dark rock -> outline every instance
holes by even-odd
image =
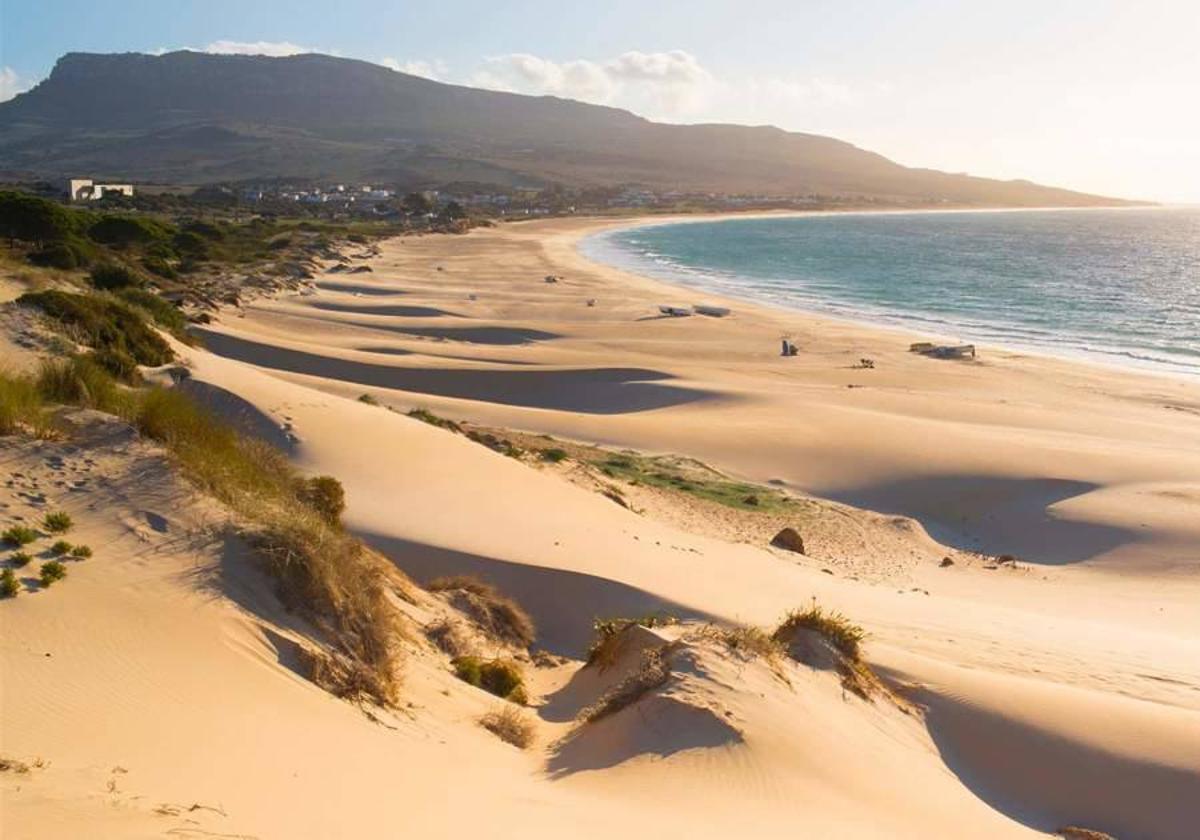
[[[794,529],[790,527],[786,527],[779,532],[775,536],[771,541],[772,546],[797,553],[804,554],[805,550],[803,541],[799,533]]]

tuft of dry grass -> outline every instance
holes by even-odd
[[[816,632],[828,639],[842,654],[855,661],[860,658],[860,645],[866,635],[862,627],[853,623],[839,612],[825,612],[821,606],[815,604],[804,610],[794,610],[789,613],[774,632],[773,636],[776,640],[785,641],[796,629],[804,629]]]
[[[425,627],[424,631],[425,637],[443,652],[454,658],[473,655],[474,647],[470,638],[460,622],[444,619],[432,623]]]
[[[46,514],[43,520],[43,526],[48,532],[57,534],[66,533],[73,525],[73,521],[68,513],[61,511],[57,511]]]
[[[536,638],[536,627],[532,619],[517,602],[500,592],[496,587],[474,576],[459,575],[438,577],[428,583],[428,591],[448,593],[452,605],[461,610],[491,639],[519,648],[528,648]]]
[[[635,703],[649,692],[666,684],[670,680],[671,672],[668,657],[673,649],[673,645],[665,645],[661,648],[644,650],[638,669],[605,692],[597,701],[581,710],[578,718],[585,723],[591,723],[613,714]]]
[[[479,724],[505,742],[521,749],[526,749],[531,745],[534,739],[535,728],[533,722],[515,706],[507,705],[491,710],[479,718]]]
[[[0,435],[8,435],[20,433],[28,433],[40,438],[49,437],[52,433],[52,424],[42,396],[35,382],[29,377],[0,373]]]
[[[0,534],[0,539],[8,544],[16,546],[22,546],[27,545],[37,540],[39,536],[38,532],[34,529],[27,526],[19,525],[12,525]]]
[[[843,687],[866,700],[878,693],[893,696],[861,656],[861,643],[866,635],[864,630],[840,613],[826,612],[814,603],[810,608],[790,612],[772,634],[772,638],[783,646],[792,658],[812,667],[831,668],[838,672]]]
[[[745,659],[756,659],[761,658],[773,664],[786,653],[785,645],[772,634],[758,627],[740,625],[724,626],[709,623],[703,626],[694,635],[702,639],[714,640]]]
[[[1055,834],[1067,840],[1117,840],[1113,836],[1100,831],[1074,826],[1066,826],[1057,830]]]

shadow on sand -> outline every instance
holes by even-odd
[[[697,389],[657,384],[672,377],[659,371],[633,368],[596,368],[573,370],[535,370],[527,371],[406,368],[348,360],[264,344],[209,330],[197,330],[209,350],[222,356],[266,368],[368,386],[514,406],[607,415],[652,410],[718,398],[716,394]]]
[[[1138,540],[1141,536],[1131,529],[1059,517],[1049,508],[1056,503],[1092,492],[1100,486],[1089,482],[1050,478],[1015,478],[966,474],[922,477],[845,489],[812,488],[817,495],[882,513],[908,516],[920,522],[935,540],[960,549],[997,554],[1007,553],[1038,563],[1065,564],[1083,561]]]
[[[578,658],[584,655],[591,641],[593,621],[598,618],[663,614],[713,621],[715,617],[626,584],[589,574],[517,563],[429,545],[370,532],[359,532],[358,536],[391,559],[400,569],[422,584],[441,575],[477,575],[517,600],[535,620],[538,630],[535,646],[556,654]]]

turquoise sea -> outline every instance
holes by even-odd
[[[1200,208],[1113,209],[817,215],[661,224],[616,230],[591,237],[580,246],[592,258],[672,282],[736,297],[867,321],[886,322],[922,333],[1200,376]]]

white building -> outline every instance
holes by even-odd
[[[96,184],[90,179],[70,179],[69,184],[69,195],[71,201],[80,201],[97,200],[109,194],[119,194],[131,197],[134,195],[134,187],[130,184]]]

